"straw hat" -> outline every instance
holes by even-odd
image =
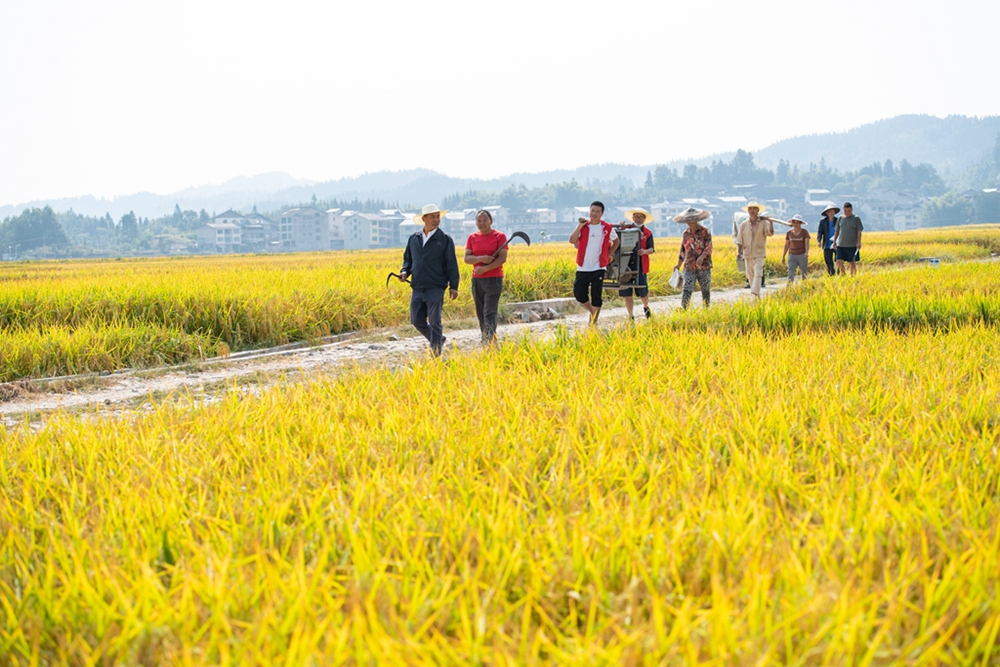
[[[801,216],[801,215],[796,214],[787,221],[791,223],[797,222],[802,224],[806,224],[806,222]]]
[[[435,204],[431,204],[423,206],[421,213],[414,215],[413,220],[414,223],[422,225],[424,216],[433,213],[440,213],[442,218],[448,213],[448,209],[442,210]]]
[[[766,206],[762,205],[755,201],[750,201],[747,205],[742,207],[742,210],[748,212],[750,208],[755,207],[758,209],[758,213],[762,213],[767,210]]]
[[[692,207],[673,217],[673,221],[680,223],[699,222],[708,218],[711,217],[711,213],[707,211]]]
[[[820,213],[825,216],[828,211],[833,210],[835,215],[840,213],[841,209],[832,204],[825,209]]]
[[[626,218],[631,222],[633,214],[638,213],[643,214],[645,217],[644,221],[640,224],[644,225],[654,221],[654,216],[643,208],[636,208],[634,209],[626,210],[625,213]]]

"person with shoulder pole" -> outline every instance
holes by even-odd
[[[640,208],[626,211],[626,218],[631,218],[631,222],[623,221],[620,225],[624,230],[638,226],[640,230],[639,248],[629,259],[628,269],[636,274],[635,286],[626,287],[619,289],[619,296],[623,298],[629,319],[634,319],[633,312],[634,301],[633,294],[641,299],[645,316],[648,320],[652,315],[649,303],[648,288],[649,256],[655,253],[654,241],[652,233],[646,224],[653,221],[653,215],[644,209]]]
[[[496,337],[498,308],[503,286],[503,266],[507,260],[506,235],[492,228],[493,220],[491,213],[485,209],[478,211],[475,219],[477,231],[471,234],[467,240],[464,258],[465,263],[473,265],[472,280],[472,293],[481,332],[481,340],[484,345],[494,344]]]
[[[745,259],[746,267],[746,276],[751,285],[751,293],[756,301],[760,300],[761,287],[766,255],[766,242],[768,237],[773,236],[774,230],[770,219],[758,215],[767,209],[756,201],[752,201],[742,208],[750,217],[743,222],[738,233],[737,244]]]
[[[436,356],[441,355],[445,339],[442,326],[442,314],[445,288],[452,300],[458,298],[459,272],[454,240],[439,228],[441,218],[448,210],[441,211],[434,203],[423,207],[422,212],[414,216],[413,221],[423,227],[408,238],[401,270],[398,276],[399,280],[405,282],[409,276],[412,291],[410,307],[410,322],[429,342],[432,353]]]
[[[709,212],[692,207],[674,217],[672,221],[687,224],[688,228],[683,232],[678,260],[675,269],[680,269],[683,264],[683,283],[681,301],[681,307],[687,309],[696,283],[699,285],[704,306],[708,307],[710,303],[712,259],[713,248],[712,235],[709,229],[699,223],[711,216]]]
[[[836,231],[837,215],[841,209],[833,205],[831,205],[822,211],[823,218],[821,219],[817,233],[817,240],[819,247],[823,250],[826,267],[828,274],[832,276],[836,274],[835,259],[835,252],[833,244]]]
[[[568,239],[577,249],[576,258],[577,270],[573,289],[575,298],[590,314],[590,324],[595,327],[602,305],[603,279],[611,256],[617,248],[619,240],[613,226],[602,219],[605,209],[602,202],[596,201],[591,204],[589,214],[591,219],[579,218],[577,226]]]

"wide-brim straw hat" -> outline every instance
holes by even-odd
[[[758,208],[758,213],[762,213],[767,210],[767,207],[755,201],[751,201],[746,205],[742,207],[742,210],[748,212],[750,207],[754,207]]]
[[[642,224],[645,225],[655,220],[652,214],[644,209],[640,208],[633,209],[627,210],[626,209],[625,213],[627,220],[632,221],[633,214],[638,213],[645,215],[645,218]]]
[[[797,222],[804,225],[806,224],[806,221],[801,217],[802,216],[797,214],[793,216],[786,222],[791,223]]]
[[[423,224],[423,217],[428,214],[435,213],[440,213],[442,218],[447,214],[449,210],[440,210],[436,204],[430,204],[423,207],[421,213],[414,215],[413,221],[418,224]]]
[[[711,217],[711,213],[707,211],[692,207],[672,218],[674,222],[682,223],[699,222],[708,218]]]
[[[835,205],[831,205],[827,207],[820,213],[825,216],[828,211],[833,210],[835,215],[840,213],[841,209]]]

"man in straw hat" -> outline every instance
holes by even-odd
[[[595,327],[602,305],[603,280],[608,263],[619,242],[618,236],[611,224],[601,219],[604,213],[605,208],[602,202],[596,201],[590,205],[590,219],[580,218],[576,229],[570,234],[569,241],[577,248],[576,261],[578,267],[574,284],[574,297],[590,314],[590,324]]]
[[[808,270],[808,253],[811,237],[808,231],[803,228],[804,221],[800,215],[795,215],[787,221],[793,226],[785,235],[785,244],[782,255],[782,263],[787,265],[789,283],[794,282],[797,268],[804,280],[807,276]]]
[[[837,216],[841,209],[832,204],[822,211],[823,217],[820,222],[817,232],[817,239],[819,247],[823,250],[825,262],[828,274],[832,276],[836,274],[835,261],[835,253],[833,243],[836,232]]]
[[[422,212],[412,219],[423,227],[408,238],[399,279],[404,280],[410,275],[412,292],[410,306],[410,320],[413,325],[429,342],[433,355],[440,355],[445,341],[442,328],[441,317],[446,287],[452,300],[458,298],[459,271],[454,240],[439,228],[441,218],[448,210],[441,211],[435,204],[423,206]]]
[[[696,283],[700,286],[704,307],[710,306],[711,275],[713,246],[712,235],[708,228],[699,223],[711,216],[709,212],[692,207],[672,218],[674,222],[686,223],[689,227],[683,232],[676,270],[684,266],[681,307],[687,309]]]
[[[773,225],[770,220],[759,216],[767,208],[755,201],[751,201],[742,209],[749,214],[749,219],[743,222],[737,236],[737,245],[745,260],[746,266],[746,277],[751,286],[750,290],[755,300],[760,301],[761,283],[766,255],[766,239],[774,234]]]
[[[838,271],[841,276],[845,274],[844,264],[846,260],[850,265],[850,275],[854,276],[856,272],[856,262],[860,261],[861,240],[863,228],[862,220],[853,213],[853,208],[851,202],[845,202],[843,206],[844,215],[838,218],[833,246],[836,253]]]
[[[649,256],[655,252],[653,236],[646,224],[653,221],[653,215],[641,208],[626,210],[626,218],[630,218],[632,222],[622,221],[621,226],[626,229],[638,226],[640,230],[640,237],[639,248],[634,256],[630,256],[628,270],[638,273],[634,287],[621,288],[618,295],[623,298],[629,318],[633,320],[633,308],[634,304],[633,293],[640,298],[643,304],[644,313],[647,319],[651,317],[651,310],[649,306],[648,288]]]

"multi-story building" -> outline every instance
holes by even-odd
[[[195,231],[199,248],[207,252],[226,253],[238,252],[241,248],[241,226],[230,223],[220,223],[212,222],[204,225]]]
[[[897,208],[893,213],[893,225],[892,229],[895,231],[908,231],[920,229],[921,225],[921,216],[922,208],[918,206],[906,208]]]
[[[345,249],[344,221],[343,210],[339,208],[326,210],[328,221],[330,240],[330,249]]]
[[[683,232],[685,225],[674,223],[672,218],[691,207],[684,200],[671,202],[665,201],[651,205],[650,211],[653,216],[654,220],[650,227],[654,237],[680,236]]]
[[[312,207],[299,207],[287,210],[281,214],[279,222],[279,249],[285,251],[313,251],[330,249],[330,231],[328,215],[324,212]]]
[[[222,224],[233,224],[242,226],[245,222],[246,216],[234,210],[231,209],[219,215],[214,216],[212,220],[213,223]]]

